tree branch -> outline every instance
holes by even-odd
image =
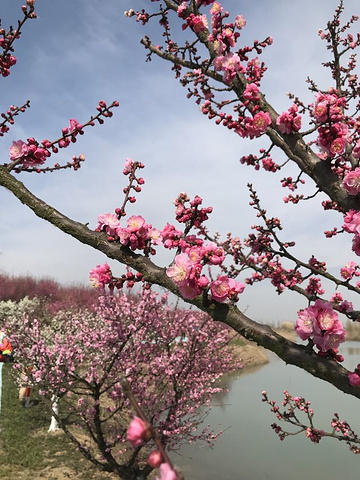
[[[330,383],[340,390],[360,399],[360,389],[351,386],[348,379],[348,371],[336,362],[319,356],[306,346],[299,345],[288,340],[275,332],[268,326],[257,323],[244,315],[235,305],[219,303],[209,299],[207,295],[200,295],[192,300],[186,300],[186,302],[194,305],[211,316],[216,321],[220,321],[228,325],[241,335],[273,352],[286,363],[294,365],[305,370],[314,376]],[[38,198],[27,189],[24,184],[15,178],[4,167],[0,167],[0,185],[12,192],[22,203],[26,205],[39,217],[44,219],[75,239],[100,251],[108,257],[127,265],[142,273],[145,280],[163,287],[182,298],[176,286],[167,276],[164,268],[159,267],[146,257],[136,254],[127,248],[108,242],[105,234],[93,231],[86,226],[67,217]]]

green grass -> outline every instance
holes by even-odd
[[[238,335],[234,335],[232,339],[230,340],[229,345],[232,346],[240,347],[245,345],[248,343],[242,336]]]
[[[38,402],[32,402],[30,408],[23,407],[18,399],[18,391],[10,373],[11,365],[4,365],[2,375],[3,379],[2,392],[2,403],[0,415],[0,479],[5,480],[36,478],[44,478],[55,479],[60,477],[52,476],[51,469],[65,467],[61,478],[91,479],[102,478],[99,473],[74,447],[62,432],[58,434],[51,434],[47,433],[51,418],[50,407],[42,397],[34,397]],[[70,468],[72,475],[66,473]]]

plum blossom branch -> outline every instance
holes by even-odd
[[[34,6],[36,0],[26,0],[26,5],[22,5],[22,11],[24,16],[23,19],[18,21],[18,25],[15,30],[11,25],[8,31],[3,28],[0,29],[0,51],[3,50],[0,54],[0,73],[3,77],[7,77],[10,73],[10,68],[16,64],[17,60],[13,54],[14,50],[13,43],[14,45],[15,40],[19,39],[21,34],[21,29],[26,21],[30,19],[36,19],[37,17]],[[1,27],[1,21],[0,24]]]
[[[249,52],[261,53],[262,49],[272,41],[254,42],[254,46],[246,46],[233,52],[237,48],[241,30],[247,23],[239,16],[232,24],[226,19],[229,15],[218,2],[212,4],[210,10],[211,24],[200,11],[206,4],[200,3],[195,6],[190,2],[165,2],[168,10],[161,13],[167,18],[161,23],[166,32],[166,48],[153,44],[148,37],[144,37],[142,43],[151,52],[172,63],[178,77],[182,68],[188,69],[189,73],[184,75],[181,81],[185,87],[191,77],[202,86],[199,92],[196,87],[189,96],[195,96],[197,104],[205,98],[203,110],[211,118],[217,117],[220,123],[240,134],[244,129],[236,126],[241,120],[241,114],[237,120],[224,113],[217,113],[208,106],[215,103],[214,96],[215,88],[207,83],[207,78],[211,78],[217,82],[230,86],[229,90],[235,93],[241,105],[245,105],[244,93],[249,84],[259,82],[266,68],[257,60],[248,60]],[[288,158],[295,162],[301,170],[313,179],[317,186],[342,208],[346,211],[352,208],[359,209],[359,199],[346,195],[341,182],[342,176],[338,167],[325,162],[303,141],[302,134],[299,130],[300,118],[296,112],[297,108],[306,109],[311,115],[311,107],[305,107],[297,99],[287,113],[277,114],[274,108],[266,101],[264,96],[259,92],[256,102],[250,102],[249,108],[257,107],[252,113],[255,122],[262,122],[264,130],[259,132],[267,134],[273,144],[280,148]],[[210,57],[202,59],[200,53],[194,50],[193,43],[187,43],[183,49],[169,40],[170,9],[174,12],[185,22],[186,28],[190,28],[203,46]],[[341,152],[344,142],[341,131],[336,127],[326,134],[333,143],[332,149]],[[344,41],[347,49],[357,47],[357,41],[348,36]],[[352,79],[353,93],[356,89],[356,77],[346,70],[346,75]],[[331,24],[337,28],[341,7]],[[354,97],[352,92],[346,99],[346,105]],[[357,19],[354,17],[344,29],[348,28]],[[196,61],[185,60],[186,53]],[[353,70],[355,64],[352,62],[348,70]],[[253,75],[258,67],[258,71],[256,81]],[[346,154],[351,162],[351,150]],[[225,102],[220,101],[216,104],[221,107]],[[342,76],[344,67],[338,67]],[[265,121],[265,117],[271,119],[271,124]],[[152,16],[148,15],[145,24],[150,20]],[[338,155],[336,162],[343,162]],[[236,112],[240,107],[234,106]],[[323,138],[321,148],[325,145]],[[182,55],[177,54],[181,49]],[[336,93],[341,97],[341,92]]]
[[[272,413],[276,416],[278,420],[290,424],[298,429],[294,431],[285,431],[278,423],[273,423],[271,427],[279,437],[281,441],[290,436],[298,435],[304,433],[309,440],[314,443],[319,443],[323,437],[328,437],[333,438],[339,441],[345,442],[349,447],[350,451],[357,454],[360,453],[360,448],[356,445],[360,445],[360,439],[347,422],[340,419],[338,413],[334,413],[334,416],[331,422],[332,431],[328,432],[321,429],[316,428],[314,424],[314,412],[309,401],[306,401],[304,398],[290,395],[287,391],[284,391],[284,399],[282,403],[283,410],[278,406],[274,400],[270,400],[266,391],[262,391],[262,401],[269,405]],[[299,415],[305,416],[305,420],[300,420]]]
[[[234,305],[216,302],[200,295],[192,299],[186,299],[187,303],[192,304],[211,315],[216,320],[223,322],[248,339],[252,340],[275,353],[287,363],[298,366],[315,376],[329,382],[339,389],[360,399],[360,390],[350,386],[348,379],[348,371],[337,363],[317,355],[303,346],[290,341],[275,332],[268,326],[259,324],[247,317]],[[86,226],[67,217],[38,198],[8,172],[4,167],[0,167],[0,184],[13,193],[19,200],[30,208],[37,216],[46,220],[69,235],[86,244],[102,252],[109,257],[131,267],[142,274],[145,280],[163,287],[181,297],[178,287],[166,274],[165,269],[156,265],[148,258],[133,252],[128,248],[109,242],[106,234],[92,231]]]
[[[62,166],[57,163],[52,167],[39,168],[39,166],[45,163],[52,153],[56,154],[60,149],[68,147],[72,143],[76,143],[78,135],[84,135],[84,128],[90,126],[94,126],[96,121],[100,124],[104,124],[104,118],[110,118],[113,114],[112,109],[120,105],[117,101],[112,102],[109,106],[102,99],[97,106],[98,113],[90,118],[86,123],[81,124],[75,119],[70,119],[70,126],[62,129],[62,136],[53,141],[44,140],[40,143],[33,138],[28,138],[26,144],[23,140],[13,141],[12,145],[9,150],[9,155],[12,162],[3,164],[9,171],[14,170],[17,174],[23,171],[30,172],[44,173],[69,168],[76,170],[80,168],[80,163],[86,159],[83,155],[73,157],[73,161]]]
[[[16,117],[20,113],[24,113],[26,109],[30,107],[30,101],[28,100],[20,107],[19,107],[12,105],[9,108],[6,113],[1,113],[1,117],[4,119],[0,124],[0,137],[1,137],[10,130],[10,129],[9,125],[13,125],[15,122],[14,117]]]

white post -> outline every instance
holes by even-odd
[[[57,395],[52,395],[51,400],[52,404],[51,406],[53,411],[55,415],[58,415],[59,413],[59,397],[55,396]],[[51,432],[59,430],[59,425],[55,417],[56,416],[52,416],[50,426],[48,430],[48,432]]]

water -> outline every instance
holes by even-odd
[[[204,446],[190,445],[182,448],[179,455],[172,455],[174,463],[180,466],[187,480],[302,480],[306,479],[327,480],[339,479],[344,480],[355,480],[359,478],[360,456],[350,452],[346,444],[333,439],[323,438],[319,444],[314,444],[302,434],[287,438],[282,443],[269,425],[277,420],[270,411],[269,406],[261,402],[261,392],[266,389],[270,399],[276,400],[280,405],[284,390],[295,396],[302,396],[311,401],[315,413],[314,422],[316,428],[331,431],[330,422],[334,412],[338,412],[341,420],[347,420],[355,431],[360,434],[359,400],[344,394],[325,382],[317,379],[296,367],[286,365],[275,356],[271,356],[271,362],[263,367],[240,373],[233,377],[228,385],[229,392],[215,396],[213,404],[215,405],[206,421],[215,429],[222,430],[228,428],[216,443],[214,449]],[[352,370],[360,361],[360,343],[347,342],[341,352],[346,358],[345,366]],[[281,424],[286,428],[289,424]]]

